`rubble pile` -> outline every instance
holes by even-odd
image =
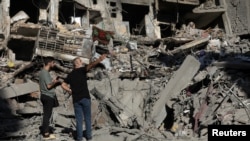
[[[76,23],[70,24],[62,24],[58,21],[49,23],[42,22],[35,24],[26,22],[30,17],[24,12],[20,12],[11,18],[10,35],[6,44],[1,48],[0,73],[0,140],[41,140],[40,129],[43,111],[40,97],[38,73],[43,66],[43,57],[52,56],[56,59],[56,67],[50,72],[53,78],[59,77],[62,81],[72,69],[71,60],[78,56],[86,63],[97,58],[103,53],[109,56],[88,73],[88,82],[92,103],[92,117],[93,139],[97,141],[102,140],[130,141],[197,140],[207,140],[208,125],[246,125],[250,123],[250,103],[249,94],[250,76],[248,71],[250,67],[250,41],[246,37],[228,33],[224,29],[217,26],[213,26],[206,28],[200,28],[193,22],[184,23],[178,28],[172,25],[171,36],[160,38],[151,38],[147,28],[146,30],[147,36],[136,35],[124,36],[110,30],[105,30],[97,26],[82,27]],[[72,97],[58,85],[55,90],[60,105],[54,108],[51,123],[51,130],[56,134],[57,140],[66,141],[74,140],[75,132],[75,122]],[[217,5],[210,0],[200,5],[193,1],[184,0],[183,2],[197,6],[193,13],[199,13],[213,9],[217,12],[225,12],[225,5]],[[14,47],[30,46],[29,50]],[[121,24],[119,31],[125,30]],[[93,21],[98,20],[93,16]],[[152,26],[157,29],[155,25],[145,25]],[[145,15],[145,24],[147,19]]]
[[[117,46],[113,46],[110,56],[104,61],[103,65],[93,70],[89,73],[89,78],[88,82],[92,98],[92,114],[94,133],[94,138],[103,138],[104,135],[117,140],[158,140],[179,138],[180,139],[205,139],[207,132],[207,126],[211,124],[249,124],[249,114],[248,84],[248,54],[249,42],[246,40],[241,40],[234,38],[222,40],[218,34],[216,28],[204,37],[201,36],[171,50],[166,49],[163,51],[162,46],[166,46],[164,40],[156,47],[137,44],[135,48],[130,48],[121,44]],[[39,62],[21,63],[12,67],[3,58],[1,63],[4,64],[1,68],[1,88],[0,92],[5,108],[1,112],[2,123],[1,136],[5,138],[17,138],[30,139],[39,138],[39,126],[41,122],[42,109],[39,97],[39,90],[37,74],[41,65]],[[54,109],[52,121],[55,131],[64,139],[70,139],[71,133],[74,129],[75,123],[71,97],[60,88],[62,87],[57,87],[57,96],[59,100],[60,106]],[[71,67],[58,65],[58,69],[51,72],[53,77],[67,75],[64,70],[70,70]],[[231,50],[237,47],[245,48],[245,51],[239,52],[236,50]],[[98,44],[96,48],[107,49]],[[213,33],[215,37],[212,38]]]

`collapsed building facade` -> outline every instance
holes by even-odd
[[[207,140],[207,126],[213,124],[249,124],[250,117],[249,102],[249,64],[250,2],[246,0],[146,0],[91,0],[87,1],[77,0],[1,0],[0,8],[1,68],[1,78],[0,95],[1,99],[0,114],[1,121],[0,128],[1,139],[10,140],[40,140],[39,129],[42,112],[37,74],[42,65],[42,58],[46,56],[54,56],[57,61],[56,69],[50,73],[55,77],[59,76],[63,79],[72,68],[70,61],[77,56],[81,57],[86,63],[103,53],[108,53],[109,57],[89,73],[88,83],[92,101],[93,137],[97,140],[128,140]],[[54,110],[51,122],[59,140],[72,140],[75,127],[74,116],[71,97],[57,86],[57,95],[60,105]]]

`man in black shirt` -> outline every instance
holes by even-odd
[[[87,73],[88,71],[99,63],[106,58],[106,54],[104,54],[99,57],[96,61],[92,62],[87,65],[83,65],[82,59],[78,57],[73,60],[74,69],[70,72],[65,80],[62,84],[62,88],[72,94],[75,116],[76,120],[77,140],[82,140],[83,136],[83,131],[82,127],[83,121],[83,116],[84,116],[86,131],[86,137],[87,141],[92,139],[91,122],[91,101],[87,83]]]

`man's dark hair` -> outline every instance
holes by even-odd
[[[47,57],[43,58],[44,65],[46,65],[51,62],[54,61],[54,58],[49,56],[50,57]]]

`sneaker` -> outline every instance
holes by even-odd
[[[46,140],[51,140],[56,139],[56,136],[54,134],[50,134],[46,136],[43,136],[43,139]]]

